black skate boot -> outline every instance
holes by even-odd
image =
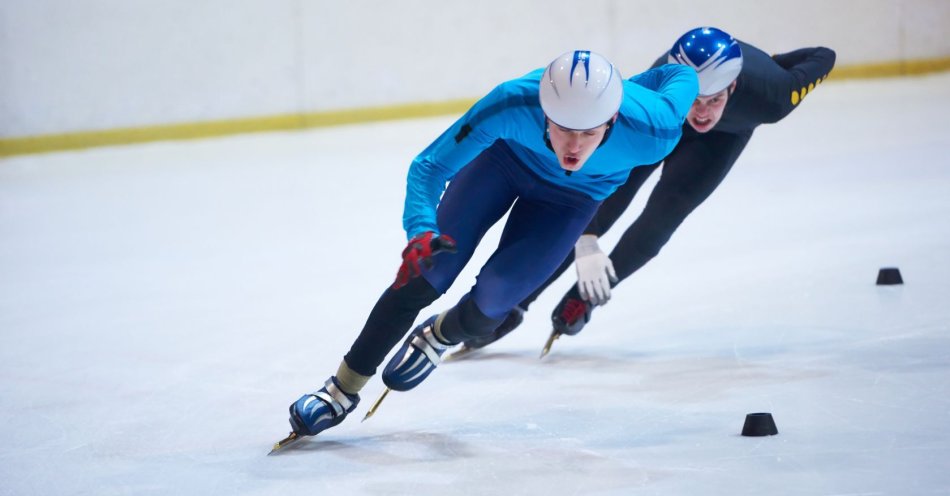
[[[484,347],[502,338],[518,327],[523,322],[525,310],[518,306],[509,311],[504,321],[491,333],[486,336],[468,339],[462,343],[466,348],[475,349]]]
[[[552,321],[553,329],[539,357],[543,358],[549,353],[553,344],[560,336],[565,334],[574,336],[579,333],[590,320],[592,311],[594,305],[587,301],[580,298],[575,287],[564,297],[554,310],[551,317]]]
[[[558,305],[552,313],[552,323],[555,331],[561,334],[572,335],[577,335],[590,320],[593,307],[591,303],[569,293]]]
[[[485,336],[472,338],[464,341],[461,346],[446,357],[444,361],[457,360],[500,339],[518,327],[523,322],[525,310],[519,306],[517,306],[509,311],[504,320],[493,332]]]

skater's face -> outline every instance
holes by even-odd
[[[734,80],[730,86],[715,94],[707,96],[700,96],[696,98],[687,116],[687,121],[694,130],[700,133],[704,133],[709,131],[714,128],[722,118],[723,112],[729,97],[735,87],[736,83]]]
[[[608,128],[616,119],[616,115],[609,122],[595,128],[584,130],[574,130],[562,127],[548,120],[548,133],[551,145],[562,169],[573,172],[579,170],[602,142]]]

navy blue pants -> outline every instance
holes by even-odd
[[[547,280],[570,253],[576,240],[590,221],[600,203],[584,194],[545,182],[527,169],[503,141],[497,141],[459,172],[446,189],[437,211],[437,221],[441,233],[452,236],[457,241],[457,254],[442,253],[433,257],[434,266],[399,289],[388,288],[377,302],[361,332],[345,357],[346,364],[355,372],[368,376],[373,375],[391,349],[399,343],[421,311],[449,289],[474,252],[484,234],[511,209],[498,247],[480,271],[475,284],[447,314],[439,330],[448,341],[457,342],[491,333],[511,309]]]
[[[648,199],[643,211],[627,229],[609,255],[618,277],[614,287],[637,271],[656,256],[691,212],[706,200],[725,178],[751,138],[751,132],[738,134],[713,131],[703,134],[697,133],[684,124],[684,133],[680,143],[662,162],[662,174]],[[634,168],[625,184],[604,201],[585,232],[599,237],[609,230],[633,200],[635,195],[653,171],[660,167],[659,163]],[[575,261],[571,252],[550,278],[519,304],[524,310]],[[581,297],[575,284],[562,299]]]

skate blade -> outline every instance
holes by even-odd
[[[462,345],[460,348],[452,352],[445,357],[442,362],[456,361],[465,357],[480,349],[481,348],[473,348]]]
[[[561,333],[555,330],[551,334],[546,343],[538,359],[543,359],[550,351],[554,342],[561,336]]]
[[[382,402],[388,394],[390,392],[390,388],[387,387],[376,401],[368,411],[364,417],[361,422],[364,422],[374,414]]]
[[[279,441],[274,445],[272,449],[268,454],[268,456],[273,455],[283,450],[289,446],[299,441],[304,437],[299,435],[295,432],[291,432],[287,437]]]

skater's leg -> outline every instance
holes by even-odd
[[[458,318],[447,318],[441,329],[443,336],[452,343],[487,335],[495,329],[515,306],[548,278],[571,251],[574,243],[591,219],[598,203],[584,195],[550,186],[549,191],[534,191],[521,197],[512,208],[498,247],[480,271],[475,285],[470,292],[449,314],[458,312]]]
[[[302,435],[313,435],[342,421],[359,401],[358,393],[382,362],[386,355],[405,334],[420,311],[429,305],[448,289],[471,256],[484,233],[506,213],[517,195],[504,168],[510,164],[510,151],[493,145],[459,172],[444,193],[437,214],[440,231],[455,238],[457,250],[456,254],[444,253],[433,256],[434,267],[422,270],[422,277],[412,279],[399,289],[387,288],[372,310],[361,332],[346,355],[335,376],[331,376],[320,390],[305,395],[290,406],[291,422],[295,432]]]
[[[444,194],[436,215],[440,231],[455,238],[457,253],[443,253],[433,257],[433,268],[423,268],[422,276],[411,280],[406,286],[398,289],[387,289],[372,310],[362,330],[344,360],[349,369],[362,376],[372,376],[388,354],[405,335],[422,309],[427,307],[449,288],[470,258],[485,232],[508,211],[517,194],[507,171],[508,167],[521,167],[510,163],[507,150],[494,146],[484,152],[454,178]]]
[[[591,221],[585,229],[583,234],[594,234],[600,237],[611,227],[627,208],[640,188],[659,164],[634,168],[626,182],[622,186],[602,203]],[[574,263],[574,254],[572,249],[551,276],[533,291],[505,316],[504,320],[488,335],[469,338],[464,341],[464,348],[468,350],[481,348],[498,340],[510,333],[522,323],[525,313],[533,302]]]
[[[637,167],[632,170],[625,184],[620,187],[601,204],[591,221],[585,229],[583,234],[592,234],[600,237],[609,230],[630,204],[640,188],[648,178],[661,164],[657,163],[652,165]],[[522,312],[527,311],[532,303],[574,263],[574,254],[571,250],[551,276],[528,296],[521,301],[518,306]]]
[[[520,168],[509,171],[518,183],[525,186],[519,189],[519,198],[511,210],[498,247],[483,267],[472,290],[461,299],[459,303],[438,318],[430,318],[412,332],[383,372],[383,379],[390,388],[400,390],[410,389],[420,383],[433,371],[447,347],[465,340],[489,334],[498,326],[511,309],[549,276],[572,248],[574,243],[595,212],[598,202],[583,194],[547,184]]]

